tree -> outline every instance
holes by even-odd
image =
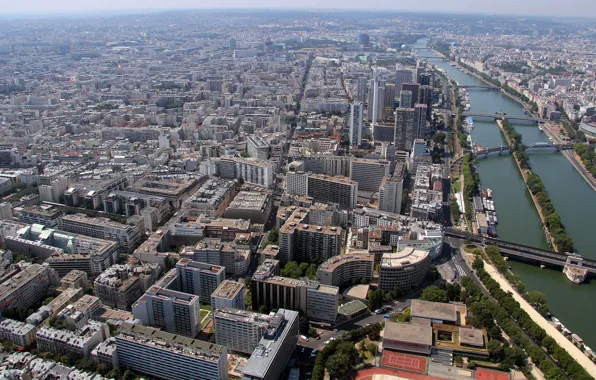
[[[312,280],[315,280],[316,278],[318,267],[316,264],[310,264],[310,265],[306,271],[305,276]]]
[[[306,317],[302,316],[300,316],[299,319],[299,330],[300,334],[305,335],[307,335],[309,331],[309,327],[310,327],[309,323]]]
[[[308,335],[309,337],[313,337],[317,336],[317,330],[315,328],[311,327],[309,327],[308,331]]]
[[[370,352],[372,356],[376,355],[377,351],[378,348],[376,344],[372,343],[370,343],[366,345],[366,350]]]
[[[542,293],[538,291],[533,290],[528,293],[527,299],[530,304],[541,313],[541,314],[546,315],[548,311],[547,301],[545,295]]]
[[[328,358],[326,362],[325,367],[333,379],[346,379],[350,372],[353,364],[353,360],[348,355],[344,354],[338,354],[336,353]]]
[[[447,291],[443,290],[436,286],[430,286],[425,288],[420,299],[426,301],[446,303],[448,302]]]
[[[500,362],[502,360],[504,352],[503,346],[501,342],[493,339],[488,342],[487,349],[492,360],[496,362]]]
[[[259,308],[259,313],[264,314],[266,314],[266,309],[265,305],[261,305]]]
[[[371,310],[375,310],[381,307],[383,302],[385,298],[385,294],[383,290],[382,289],[378,289],[374,291],[369,291],[368,297],[369,299],[369,309]]]

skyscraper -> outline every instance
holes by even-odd
[[[414,121],[413,119],[414,127],[414,134],[413,138],[415,139],[419,138],[423,138],[426,134],[427,105],[419,103],[415,105],[414,110]],[[406,148],[410,150],[413,145],[413,140],[412,140]]]
[[[362,33],[360,34],[359,35],[359,45],[364,46],[369,46],[370,42],[370,37],[368,34]]]
[[[424,85],[420,87],[419,101],[420,104],[425,104],[427,108],[426,109],[426,120],[430,122],[432,117],[432,105],[433,91],[432,87],[427,85]]]
[[[410,108],[414,107],[415,104],[419,103],[419,87],[421,87],[417,84],[404,83],[402,86],[402,90],[404,90],[411,91],[412,95],[412,97],[410,105],[404,104],[400,104],[400,107],[405,108]]]
[[[363,104],[365,104],[366,100],[367,84],[368,81],[366,77],[359,77],[357,81],[358,90],[357,97],[357,101]]]
[[[370,82],[368,98],[368,108],[367,117],[369,122],[370,122],[374,133],[374,127],[376,123],[382,120],[383,114],[384,102],[385,90],[384,86],[386,81],[381,81],[375,73],[373,78]]]
[[[415,136],[414,129],[414,108],[405,108],[401,107],[396,109],[395,124],[395,144],[398,150],[407,150],[411,149]]]
[[[410,108],[412,105],[412,92],[408,90],[401,90],[399,102],[400,107],[403,108]]]
[[[384,87],[384,97],[383,114],[382,116],[384,120],[392,117],[395,106],[395,93],[396,89],[395,85],[390,83],[386,83]]]
[[[400,92],[402,89],[402,85],[405,83],[410,84],[408,83],[412,83],[413,75],[412,71],[411,70],[401,69],[397,69],[396,72],[396,96],[400,96]]]
[[[353,102],[350,107],[350,127],[349,132],[350,146],[351,148],[359,146],[361,142],[363,123],[362,124],[363,116],[363,104],[360,102]]]

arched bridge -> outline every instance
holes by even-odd
[[[500,88],[495,86],[491,86],[485,85],[487,86],[477,85],[460,85],[459,88],[470,89],[479,89],[494,90],[499,91],[500,89]]]
[[[519,116],[502,114],[484,113],[465,112],[461,114],[464,116],[481,117],[496,119],[503,119],[505,118],[509,120],[518,120],[531,121],[542,122],[546,122],[549,120],[530,116]]]
[[[527,153],[544,152],[555,152],[563,150],[573,150],[573,144],[555,144],[543,143],[539,142],[531,144],[527,145],[524,145],[524,148]],[[507,146],[485,149],[473,152],[477,159],[487,158],[487,157],[498,154],[499,155],[510,154],[513,147]]]
[[[444,231],[444,237],[451,237],[461,239],[471,239],[472,244],[479,246],[490,245],[494,245],[498,247],[504,256],[521,259],[527,261],[533,261],[542,264],[547,264],[564,267],[570,257],[578,256],[565,253],[560,253],[505,241],[495,238],[486,237],[447,227]],[[583,259],[583,267],[592,275],[596,275],[596,260],[587,259]]]

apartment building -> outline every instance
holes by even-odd
[[[299,312],[285,309],[280,309],[274,316],[263,336],[242,371],[243,379],[250,380],[274,380],[279,379],[286,367],[295,349],[298,339]]]
[[[131,253],[140,243],[144,232],[142,218],[138,217],[132,217],[129,224],[123,224],[112,221],[108,218],[98,217],[90,217],[84,214],[78,213],[79,214],[67,215],[62,218],[60,222],[60,229],[64,231],[92,237],[100,239],[115,241],[121,251]]]
[[[230,308],[242,310],[245,310],[244,290],[245,288],[243,283],[228,280],[224,280],[211,295],[211,305],[213,310]]]
[[[211,295],[225,279],[225,267],[194,261],[187,259],[180,259],[176,265],[178,289],[183,292],[199,296],[200,303],[211,303]]]
[[[162,328],[171,333],[183,335],[189,337],[194,337],[198,334],[200,327],[200,310],[199,297],[191,294],[180,292],[158,287],[155,285],[148,289],[142,297],[132,305],[132,311],[134,318],[138,319],[145,325]]]
[[[55,272],[49,265],[45,264],[41,265],[37,264],[29,264],[18,268],[21,270],[16,270],[9,274],[10,278],[6,279],[0,286],[0,312],[4,310],[18,308],[28,308],[35,304],[44,298],[49,288],[58,284],[58,278]]]
[[[263,336],[273,318],[272,315],[263,314],[255,312],[246,311],[239,309],[227,308],[225,309],[219,309],[214,311],[213,318],[215,326],[215,335],[216,343],[228,347],[229,351],[238,352],[251,355],[254,350]]]
[[[284,308],[294,310],[301,310],[311,320],[324,322],[332,324],[336,319],[339,294],[339,288],[334,286],[322,285],[316,281],[307,281],[288,278],[278,276],[278,262],[271,260],[265,260],[262,265],[258,267],[252,278],[251,287],[252,307],[256,309],[263,306],[268,310]]]
[[[116,343],[119,365],[145,375],[157,378],[176,380],[186,380],[190,379],[205,380],[228,380],[228,372],[227,351],[226,347],[162,331],[145,326],[123,323],[116,337]]]
[[[291,195],[310,196],[317,202],[338,204],[342,209],[350,209],[356,207],[357,201],[358,184],[345,177],[338,176],[332,177],[320,174],[316,174],[308,172],[289,172],[286,177],[286,192]]]
[[[187,199],[186,203],[189,207],[203,211],[208,217],[221,217],[236,193],[236,186],[235,181],[222,179],[208,179],[202,186]]]
[[[57,329],[50,327],[43,327],[38,330],[36,334],[38,350],[51,352],[60,355],[73,355],[77,357],[89,358],[91,351],[100,343],[107,339],[110,335],[108,326],[102,323],[95,321],[87,321],[89,322],[80,328],[73,331],[69,330]]]
[[[365,191],[374,192],[378,191],[380,185],[384,177],[388,177],[390,172],[391,165],[389,161],[381,160],[376,160],[353,158],[350,164],[350,179],[358,184],[358,191]]]
[[[268,219],[271,212],[273,201],[271,194],[263,191],[240,191],[226,209],[224,214],[224,218],[249,220],[253,223],[264,224]]]
[[[18,216],[18,220],[23,223],[32,224],[39,224],[51,228],[57,228],[59,224],[60,219],[64,214],[62,211],[55,207],[50,205],[43,205],[39,206],[35,205],[33,206],[25,207],[19,212]]]
[[[0,323],[0,338],[11,342],[17,346],[23,349],[27,348],[35,342],[35,337],[37,326],[28,323],[10,319],[3,319]]]
[[[153,262],[140,265],[127,264],[119,265],[113,265],[100,274],[94,282],[94,294],[101,300],[103,304],[112,307],[125,310],[129,310],[131,305],[158,279],[161,272],[161,267]]]
[[[280,259],[283,263],[296,260],[310,262],[319,263],[339,254],[341,250],[341,243],[342,230],[340,227],[311,225],[291,218],[289,218],[279,231]]]

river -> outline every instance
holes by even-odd
[[[534,172],[540,176],[556,210],[560,215],[569,235],[573,238],[576,252],[587,258],[596,259],[596,235],[594,219],[596,215],[596,194],[580,175],[561,153],[530,153],[530,164]],[[498,234],[501,239],[542,248],[548,248],[542,228],[540,219],[513,158],[508,155],[479,160],[477,165],[482,188],[491,188],[499,221]],[[555,270],[541,269],[537,266],[511,261],[512,271],[520,277],[529,290],[537,290],[545,294],[550,310],[567,328],[581,336],[587,345],[596,348],[596,330],[591,327],[596,311],[596,280],[589,280],[580,286],[570,282],[563,273]],[[488,113],[502,112],[511,115],[524,115],[524,110],[520,104],[500,92],[469,89],[471,112]],[[474,119],[475,127],[471,134],[474,142],[486,148],[492,148],[507,144],[495,121]],[[536,123],[514,122],[514,127],[523,137],[523,143],[549,142],[547,135],[538,129]],[[484,85],[482,81],[440,60],[431,60],[433,64],[442,69],[452,78],[462,85]],[[415,47],[425,48],[426,38],[417,42]],[[425,50],[425,55],[434,53]]]

